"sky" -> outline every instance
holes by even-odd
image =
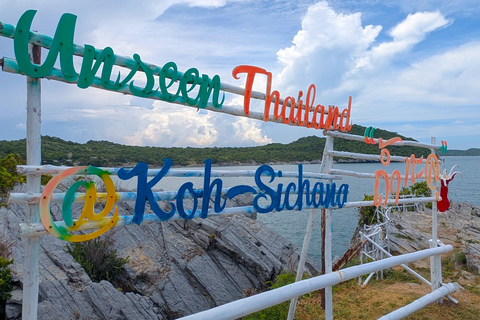
[[[281,97],[297,97],[300,90],[306,93],[311,83],[316,86],[315,104],[338,106],[341,110],[347,106],[349,95],[353,98],[351,117],[354,124],[385,129],[428,143],[432,137],[448,141],[448,149],[480,148],[480,2],[475,0],[444,1],[440,0],[377,1],[373,0],[291,1],[200,0],[164,1],[101,1],[85,0],[81,1],[41,0],[10,1],[0,0],[0,22],[16,25],[22,13],[30,9],[37,10],[31,29],[53,37],[61,14],[71,13],[77,16],[74,43],[81,45],[89,44],[99,49],[111,47],[117,55],[132,57],[136,53],[146,62],[161,66],[173,60],[182,72],[192,67],[209,76],[219,75],[223,83],[243,88],[246,78],[235,79],[231,72],[238,65],[250,65],[262,68],[272,73],[272,88],[280,92]],[[79,89],[77,85],[42,79],[42,134],[82,143],[91,140],[105,140],[128,145],[173,147],[256,146],[275,142],[288,143],[310,135],[323,136],[321,130],[296,127],[215,112],[93,88]],[[0,140],[18,140],[26,137],[26,80],[24,76],[0,71]],[[0,37],[0,57],[14,58],[13,39]],[[227,94],[223,105],[242,107],[243,96]],[[265,93],[265,80],[258,76],[253,89]],[[254,102],[251,108],[255,111],[263,111],[262,102]],[[75,67],[79,73],[82,59],[75,59]]]

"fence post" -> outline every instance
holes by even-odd
[[[331,209],[329,208],[325,210],[325,223],[324,221],[325,229],[325,237],[322,241],[322,246],[324,246],[324,255],[322,258],[322,263],[324,266],[325,274],[332,273],[332,230]],[[320,171],[322,173],[327,173],[333,166],[333,156],[328,153],[333,150],[334,142],[334,137],[327,134],[322,161]],[[325,319],[329,320],[333,319],[333,308],[332,285],[324,288],[325,314]],[[333,181],[329,180],[329,184]]]
[[[26,127],[27,159],[27,165],[41,165],[41,79],[37,78],[27,77],[27,123]],[[23,280],[23,293],[22,316],[23,320],[37,319],[38,298],[39,284],[39,237],[27,237],[25,240],[25,258]],[[27,175],[27,194],[40,193],[41,175]],[[25,221],[28,223],[36,223],[40,222],[39,209],[38,205],[27,205]],[[29,49],[33,62],[37,64],[41,64],[41,49],[39,46],[30,44]]]
[[[439,288],[440,288],[442,280],[441,259],[440,255],[430,256],[431,285],[431,290],[434,291]],[[438,245],[438,232],[437,228],[438,224],[437,213],[437,205],[436,201],[432,201],[432,238],[430,241],[430,248],[436,248]],[[435,145],[436,141],[436,137],[431,137],[431,144]],[[437,302],[442,303],[444,299],[440,298]],[[435,149],[431,149],[432,154],[435,154]]]
[[[304,267],[308,253],[308,249],[311,238],[312,233],[316,214],[317,210],[315,209],[310,210],[308,222],[301,253],[297,269],[296,277],[295,281],[303,280],[302,279]],[[289,309],[287,320],[293,320],[297,303],[298,297],[296,297],[291,299]]]

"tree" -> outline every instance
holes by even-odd
[[[17,183],[24,183],[26,180],[25,176],[18,174],[17,169],[17,165],[25,163],[23,159],[17,154],[9,154],[4,158],[0,160],[0,206],[6,206],[5,198]]]

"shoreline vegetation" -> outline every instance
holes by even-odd
[[[151,166],[162,167],[164,158],[171,158],[175,167],[203,166],[206,158],[212,159],[212,166],[232,166],[266,164],[321,163],[326,138],[315,136],[304,137],[288,144],[272,143],[264,146],[248,147],[207,147],[203,148],[181,147],[169,147],[129,146],[106,141],[89,141],[83,144],[64,140],[58,137],[42,136],[42,164],[73,166],[82,165],[90,165],[100,167],[130,167],[139,162],[144,162]],[[334,147],[336,151],[345,151],[357,153],[381,154],[377,145],[370,145],[363,142],[336,139]],[[26,139],[12,141],[0,140],[0,159],[9,154],[17,154],[26,159]],[[430,150],[425,148],[411,147],[389,147],[388,148],[392,155],[407,156],[414,154],[418,157],[430,155]],[[388,139],[398,136],[405,140],[415,141],[413,139],[402,136],[395,132],[376,129],[374,137]],[[480,149],[472,149],[466,150],[449,150],[444,156],[455,156],[459,155],[480,156]],[[353,125],[350,134],[363,135],[366,128],[358,125]],[[333,159],[339,162],[346,162],[351,161],[343,159]]]

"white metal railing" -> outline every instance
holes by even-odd
[[[415,141],[403,140],[405,141],[400,142],[396,142],[391,145],[394,146],[410,146],[439,150],[441,149],[441,146],[435,145],[435,143],[430,144],[422,143]],[[365,142],[365,137],[363,136],[349,134],[341,132],[331,131],[324,131],[324,135],[329,136],[346,139],[346,140],[359,141]],[[378,144],[379,139],[374,138],[373,141],[376,144]]]
[[[432,303],[442,298],[443,297],[455,292],[458,288],[457,284],[452,283],[448,283],[443,285],[439,288],[407,305],[396,310],[378,319],[379,320],[395,320],[402,319],[415,312],[421,309],[427,305]]]
[[[308,279],[302,280],[282,287],[245,298],[178,319],[181,320],[209,320],[214,319],[231,320],[239,318],[289,300],[302,295],[355,278],[362,275],[393,267],[403,263],[407,263],[429,257],[433,255],[438,255],[452,251],[453,247],[450,245],[424,250],[388,258],[366,264],[354,266]],[[449,290],[445,295],[451,293]]]

